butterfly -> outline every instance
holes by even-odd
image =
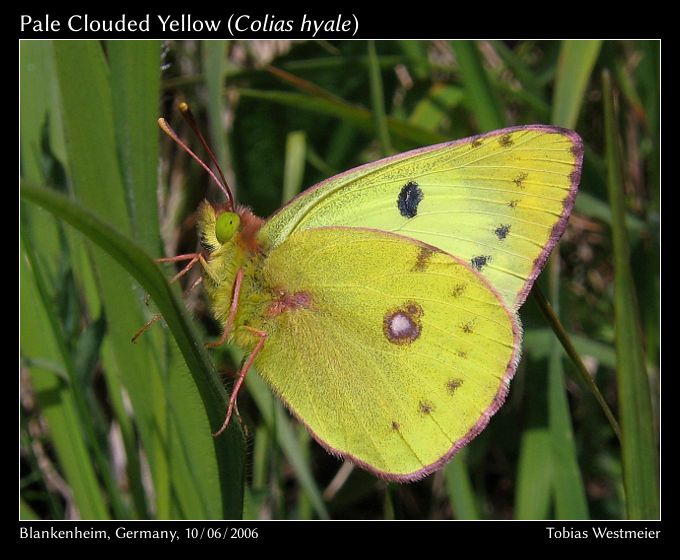
[[[198,231],[204,252],[160,260],[185,260],[203,266],[203,281],[215,318],[223,327],[223,336],[210,347],[231,341],[246,352],[219,435],[229,424],[244,377],[253,366],[324,449],[390,481],[415,481],[437,470],[482,431],[504,402],[519,360],[522,332],[518,311],[567,224],[579,185],[584,147],[576,132],[551,126],[531,125],[508,128],[399,154],[346,171],[307,189],[265,221],[235,202],[220,170],[221,181],[194,155],[222,189],[228,201],[218,208],[205,201],[198,208]],[[163,118],[161,128],[181,143]]]

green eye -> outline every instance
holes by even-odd
[[[215,230],[216,237],[220,244],[223,244],[231,240],[238,229],[240,224],[240,218],[237,213],[229,212],[225,212],[219,216],[216,223]]]

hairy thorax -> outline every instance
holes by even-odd
[[[216,242],[214,234],[216,211],[205,202],[199,210],[199,235],[208,252],[207,262],[208,266],[204,273],[204,282],[214,315],[223,328],[226,324],[232,307],[235,283],[239,269],[243,271],[236,314],[229,340],[246,349],[250,349],[257,340],[244,326],[259,328],[257,317],[262,317],[268,307],[276,297],[271,288],[263,283],[261,272],[265,258],[262,250],[257,241],[257,233],[263,222],[246,208],[239,208],[238,212],[241,219],[241,226],[232,239],[222,245]]]

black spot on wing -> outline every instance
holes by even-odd
[[[500,240],[504,240],[508,236],[511,226],[508,224],[503,224],[496,228],[494,232],[498,239]]]
[[[488,263],[491,259],[491,256],[487,255],[480,255],[472,258],[470,262],[471,262],[472,267],[478,271],[481,271]]]
[[[410,181],[402,187],[398,196],[397,205],[400,213],[403,217],[412,218],[416,216],[418,207],[424,196],[422,191],[417,183],[413,181]]]
[[[471,143],[472,148],[476,148],[481,147],[483,143],[481,139],[479,138],[475,138]]]

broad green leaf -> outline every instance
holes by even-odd
[[[603,41],[589,40],[568,40],[563,42],[558,63],[553,102],[551,123],[568,128],[575,128],[584,98],[587,85],[599,53]]]
[[[154,256],[160,250],[157,191],[158,131],[156,120],[158,116],[158,102],[160,90],[160,43],[156,41],[107,41],[107,48],[110,71],[115,134],[133,235],[144,248]]]
[[[207,435],[217,462],[222,517],[227,518],[240,518],[242,509],[242,489],[244,473],[244,452],[243,435],[234,423],[222,437],[212,439],[209,428],[220,426],[224,418],[226,396],[223,386],[214,370],[204,349],[187,316],[184,308],[158,267],[142,249],[88,211],[63,197],[46,189],[23,185],[21,191],[23,198],[45,208],[80,231],[109,255],[121,267],[136,279],[157,305],[169,327],[188,367],[201,398],[207,419],[202,430],[191,434],[195,440]]]
[[[493,88],[484,68],[481,60],[476,42],[470,41],[457,40],[452,42],[453,49],[457,58],[462,81],[467,95],[466,100],[468,106],[476,118],[480,133],[504,127],[506,123],[504,113],[496,92]]]
[[[277,441],[297,475],[299,483],[305,490],[318,516],[323,519],[328,519],[329,515],[320,492],[305,459],[305,455],[300,446],[294,430],[283,407],[275,398],[260,376],[251,374],[246,379],[246,386],[257,404],[266,424],[271,428],[276,424],[276,433]]]
[[[623,175],[618,132],[610,75],[604,72],[603,80],[606,154],[607,152],[609,197],[612,210],[612,236],[614,251],[615,277],[614,291],[618,389],[622,436],[622,448],[627,517],[631,519],[657,519],[659,515],[658,458],[657,444],[653,429],[655,424],[652,409],[649,382],[645,366],[644,345],[641,335],[637,302],[631,269],[630,251],[625,223],[625,212]]]
[[[382,78],[376,50],[375,41],[368,41],[368,47],[369,69],[369,81],[371,88],[372,111],[374,116],[377,135],[380,143],[383,156],[389,155],[391,151],[391,144],[384,103],[384,95],[382,83]]]
[[[264,91],[249,89],[239,89],[240,93],[245,97],[264,100],[288,106],[305,111],[320,113],[346,121],[363,130],[371,133],[375,130],[374,118],[371,112],[366,109],[338,100],[321,97],[313,97],[309,95],[291,92],[277,91]],[[405,121],[391,117],[386,117],[390,134],[413,145],[426,145],[446,141],[448,137],[415,126]]]
[[[465,520],[476,520],[481,519],[476,502],[474,491],[470,480],[470,476],[467,464],[467,449],[463,448],[445,468],[445,475],[447,491],[453,512],[454,519]]]
[[[299,193],[302,187],[304,175],[306,154],[306,134],[302,131],[294,131],[288,134],[286,141],[286,155],[285,162],[282,204],[286,203]]]
[[[64,371],[68,366],[64,362],[64,347],[50,301],[46,299],[44,281],[40,276],[42,271],[36,270],[35,252],[27,251],[22,242],[22,257],[20,263],[20,285],[21,289],[20,306],[20,339],[22,354],[34,358],[34,365],[30,368],[31,380],[37,399],[50,431],[50,436],[66,480],[70,486],[80,517],[84,519],[107,519],[109,514],[93,465],[93,460],[88,451],[88,443],[82,428],[77,406],[69,382],[49,369],[36,365],[35,358],[58,364]]]

